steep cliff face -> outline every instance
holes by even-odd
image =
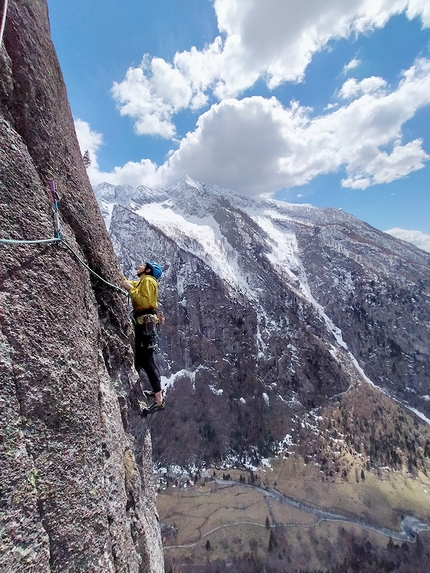
[[[68,249],[58,243],[4,244],[0,244],[0,469],[0,569],[5,572],[163,572],[163,558],[151,476],[151,441],[148,429],[132,406],[129,398],[136,386],[125,297],[95,277]],[[83,166],[60,69],[50,38],[46,0],[11,0],[9,4],[4,40],[0,54],[0,238],[41,240],[54,237],[52,209],[46,184],[53,177],[60,197],[61,230],[65,241],[90,268],[113,284],[120,281],[118,264]]]

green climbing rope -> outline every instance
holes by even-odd
[[[46,243],[59,242],[62,240],[59,238],[46,239],[38,240],[21,240],[5,239],[1,239],[0,237],[0,243],[7,244],[29,244]]]
[[[74,256],[86,269],[104,283],[114,289],[118,291],[127,296],[128,296],[128,292],[125,290],[107,281],[88,266],[85,262],[68,244],[64,239],[60,239],[60,241]]]
[[[38,240],[24,240],[6,239],[0,238],[0,244],[20,245],[29,244],[54,243],[61,244],[72,253],[75,258],[92,274],[105,284],[127,296],[129,293],[125,290],[107,281],[92,269],[89,266],[73,249],[64,239],[61,233],[60,225],[59,206],[60,198],[55,188],[55,184],[53,179],[48,180],[48,186],[52,202],[53,212],[54,232],[55,236],[54,238]]]
[[[0,244],[21,245],[30,244],[53,243],[62,244],[67,250],[71,252],[74,256],[80,263],[83,266],[92,274],[105,284],[127,296],[128,296],[128,292],[114,284],[113,284],[106,280],[93,270],[74,250],[63,238],[56,238],[37,240],[22,240],[6,239],[0,238]]]

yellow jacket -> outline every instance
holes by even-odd
[[[153,308],[154,309],[158,307],[158,282],[153,276],[143,274],[139,281],[133,280],[133,281],[126,279],[133,287],[128,291],[130,296],[134,311],[140,311]]]

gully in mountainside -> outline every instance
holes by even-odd
[[[129,293],[133,307],[133,318],[135,330],[135,366],[137,371],[145,370],[153,391],[143,391],[144,397],[153,397],[154,401],[150,406],[143,409],[142,414],[147,414],[164,409],[165,403],[161,387],[161,379],[159,371],[154,359],[154,352],[158,349],[157,340],[159,329],[159,317],[157,312],[158,304],[158,280],[162,274],[162,267],[157,263],[147,261],[137,266],[136,271],[139,281],[124,280],[122,285]]]

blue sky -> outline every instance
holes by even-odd
[[[430,5],[428,0],[246,0],[129,0],[121,3],[108,0],[48,0],[52,36],[62,67],[81,149],[90,151],[92,162],[88,172],[93,185],[103,181],[120,185],[165,187],[186,174],[200,181],[221,186],[255,196],[262,194],[290,202],[339,207],[382,230],[387,230],[430,251]]]

